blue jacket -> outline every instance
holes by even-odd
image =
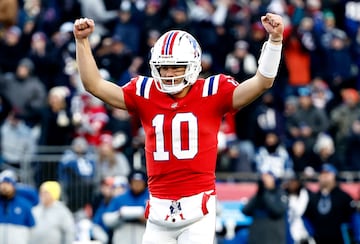
[[[103,212],[104,213],[105,213],[109,205],[109,203],[107,203],[103,200],[102,200],[99,206],[95,212],[92,220],[93,220],[94,223],[100,225],[109,235],[111,230],[105,225],[102,219]]]
[[[112,199],[108,207],[106,212],[111,212],[119,210],[121,207],[126,206],[142,206],[145,208],[147,200],[149,199],[149,193],[147,189],[142,193],[139,195],[134,195],[130,189],[125,192],[125,193],[118,196]]]
[[[30,229],[35,225],[35,221],[31,211],[32,205],[28,200],[20,196],[16,195],[10,200],[0,197],[0,243],[5,244],[10,244],[15,243],[20,244],[27,243],[30,235]]]

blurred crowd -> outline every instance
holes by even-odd
[[[220,126],[218,172],[270,172],[279,179],[294,173],[313,175],[320,172],[324,164],[335,166],[338,171],[360,171],[360,31],[360,5],[358,1],[338,0],[171,0],[9,0],[0,2],[0,170],[10,169],[16,171],[27,166],[33,185],[40,189],[43,183],[49,181],[61,182],[62,196],[71,212],[75,212],[89,204],[109,179],[128,179],[134,170],[144,171],[145,167],[143,148],[144,142],[143,132],[139,120],[122,110],[112,108],[86,92],[81,84],[75,61],[75,41],[72,32],[74,20],[80,16],[95,19],[95,31],[90,38],[91,46],[102,77],[122,86],[137,74],[150,75],[148,60],[151,47],[160,35],[170,29],[186,30],[197,38],[203,50],[201,78],[220,73],[231,75],[240,82],[254,75],[263,42],[267,39],[266,32],[259,21],[264,12],[273,12],[281,15],[286,23],[283,44],[283,56],[274,87],[254,102],[234,115],[227,115]],[[114,223],[110,214],[108,227]]]
[[[357,149],[360,142],[360,75],[359,70],[360,34],[358,9],[360,4],[354,1],[284,0],[261,1],[207,0],[190,1],[132,0],[83,1],[77,0],[58,1],[24,0],[9,0],[0,21],[0,91],[1,157],[4,164],[18,167],[24,158],[31,162],[31,156],[42,146],[69,146],[79,137],[85,139],[91,151],[101,155],[108,152],[98,152],[103,140],[112,145],[112,150],[123,153],[130,166],[143,167],[142,146],[142,129],[138,119],[122,111],[110,107],[84,91],[76,68],[73,31],[73,22],[77,17],[84,16],[95,19],[96,25],[95,32],[90,39],[96,61],[104,78],[124,86],[135,75],[149,75],[148,58],[151,47],[160,34],[170,29],[183,29],[196,36],[203,50],[201,78],[221,72],[235,77],[240,83],[255,73],[262,43],[267,39],[266,32],[259,21],[261,15],[268,11],[282,14],[286,24],[283,46],[283,57],[274,87],[252,104],[233,115],[229,115],[224,119],[219,136],[219,171],[256,171],[268,166],[262,163],[270,156],[276,158],[279,175],[291,169],[297,172],[317,172],[324,162],[333,164],[341,171],[355,171],[360,169],[360,155]],[[57,170],[49,170],[50,174],[58,174]],[[40,166],[34,170],[41,172]]]

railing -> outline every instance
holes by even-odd
[[[13,170],[17,171],[20,181],[27,184],[34,185],[35,181],[34,176],[34,170],[33,166],[36,164],[47,163],[58,163],[63,155],[64,151],[70,148],[70,146],[38,146],[35,154],[30,157],[24,155],[24,159],[31,158],[31,161],[21,161],[20,169],[12,168]],[[258,175],[253,172],[226,172],[222,171],[220,172],[216,172],[217,179],[220,181],[231,182],[235,181],[238,182],[245,182],[249,181],[252,182],[257,180]],[[360,181],[360,171],[341,171],[338,175],[339,180],[347,182]],[[305,176],[308,181],[316,180],[317,175],[315,174],[311,176]],[[134,154],[134,168],[138,167],[138,156]],[[49,178],[45,175],[43,175],[44,178]],[[50,174],[49,176],[51,179],[52,177]],[[7,167],[11,167],[11,165]]]
[[[17,171],[20,182],[36,187],[38,187],[41,182],[45,180],[57,180],[57,166],[65,150],[71,148],[68,146],[57,147],[51,146],[39,146],[35,154],[30,157],[23,157],[26,158],[31,158],[30,161],[22,161],[19,169],[13,169]],[[217,172],[216,175],[218,181],[228,183],[232,182],[243,183],[256,182],[258,178],[258,174],[251,172]],[[339,172],[338,177],[342,182],[360,182],[360,171],[353,172],[351,171],[342,171],[344,172]],[[90,188],[83,187],[74,188],[74,191],[68,192],[67,196],[63,195],[65,200],[70,198],[82,196],[86,192],[80,192],[82,191],[91,189],[92,190],[96,188],[97,182],[94,182],[94,186]],[[305,177],[306,181],[312,182],[317,180],[317,176],[315,173],[314,175]],[[134,155],[134,166],[139,164],[137,161],[138,156]],[[75,182],[78,179],[74,179]]]

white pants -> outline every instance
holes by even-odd
[[[184,221],[184,225],[160,224],[157,222],[151,221],[151,218],[149,218],[146,224],[146,228],[145,233],[143,237],[143,244],[209,244],[213,244],[215,237],[216,209],[216,196],[211,194],[206,203],[206,206],[208,213],[198,218],[193,221]],[[187,210],[183,208],[184,218],[187,218]],[[178,202],[182,203],[182,198]],[[151,216],[151,209],[150,214]]]

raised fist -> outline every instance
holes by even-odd
[[[95,25],[94,21],[92,19],[84,18],[80,18],[75,21],[73,30],[74,36],[77,40],[86,38],[94,31]]]

